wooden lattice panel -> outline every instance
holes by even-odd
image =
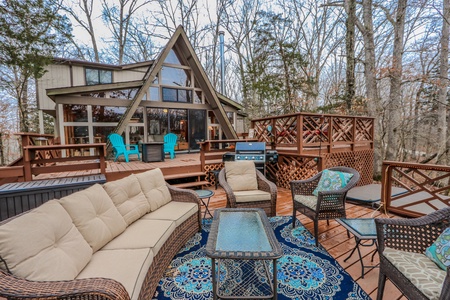
[[[333,117],[332,132],[332,141],[335,142],[351,142],[353,138],[353,118],[339,117]]]
[[[209,164],[205,165],[204,169],[206,176],[206,180],[209,181],[211,185],[215,185],[216,183],[216,179],[212,172],[212,171],[216,170],[220,170],[223,169],[224,165],[223,163],[218,163],[214,164]]]
[[[276,170],[277,186],[286,188],[290,188],[290,181],[295,180],[300,180],[310,178],[318,172],[316,159],[309,157],[286,156],[280,155],[278,163],[274,165],[274,166],[271,170]]]
[[[383,167],[388,164],[390,172],[383,173],[383,184],[386,186],[390,185],[404,188],[407,192],[386,199],[385,204],[387,209],[392,212],[407,216],[416,217],[424,215],[441,208],[450,206],[450,198],[447,196],[450,189],[450,166],[413,164],[398,162],[384,162]]]
[[[258,139],[258,141],[263,142],[270,143],[271,141],[271,133],[267,130],[268,126],[272,124],[271,121],[273,120],[269,119],[264,119],[266,120],[262,120],[254,124],[254,128],[255,132],[254,138]]]
[[[356,121],[356,126],[355,141],[369,141],[373,140],[372,134],[373,130],[373,120],[371,119],[357,118]]]
[[[338,166],[345,166],[353,168],[359,172],[361,176],[361,178],[357,185],[359,186],[366,185],[373,183],[373,166],[374,154],[372,149],[366,149],[368,150],[363,150],[351,152],[341,152],[325,154],[323,155],[324,163],[324,168],[328,168]]]
[[[287,116],[285,117],[281,117],[275,120],[275,127],[273,132],[276,136],[276,144],[296,144],[297,142],[297,116]]]
[[[303,122],[302,135],[304,144],[321,143],[328,143],[328,133],[330,121],[330,117],[319,116],[315,115],[306,115],[302,117]]]

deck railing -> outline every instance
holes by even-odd
[[[326,114],[317,114],[298,113],[271,117],[252,120],[251,125],[254,131],[254,137],[260,141],[264,141],[269,144],[274,148],[281,149],[299,154],[324,153],[328,153],[344,151],[353,151],[361,149],[373,149],[374,125],[374,118],[368,117],[343,116]]]
[[[450,166],[399,162],[388,161],[384,161],[382,167],[382,201],[383,205],[387,211],[402,215],[413,217],[418,217],[429,213],[436,210],[450,205],[450,197],[447,196],[450,189]],[[392,196],[392,186],[404,188],[405,192]]]

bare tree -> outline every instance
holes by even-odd
[[[94,16],[93,14],[95,10],[94,5],[94,0],[80,0],[77,2],[70,0],[66,0],[61,9],[65,11],[73,18],[77,25],[84,29],[89,36],[91,41],[91,45],[94,55],[95,62],[100,62],[99,49],[97,42],[95,31],[95,28],[93,24],[93,20],[98,16]],[[78,48],[77,41],[73,41],[74,45]]]
[[[449,53],[449,33],[450,11],[450,0],[443,0],[442,32],[440,43],[440,65],[439,76],[440,78],[438,88],[439,88],[438,107],[437,135],[439,143],[437,162],[439,164],[447,164],[449,154],[448,151],[450,147],[450,141],[448,137],[448,128],[450,120],[447,120],[448,104],[447,98],[449,82],[448,75],[449,67],[448,65],[449,61],[448,57]]]
[[[130,27],[133,21],[133,18],[140,8],[152,2],[152,0],[141,1],[137,0],[119,0],[117,4],[110,4],[108,0],[102,0],[102,8],[103,20],[110,30],[113,38],[112,42],[117,53],[117,63],[122,64],[124,59],[125,47],[127,43]]]

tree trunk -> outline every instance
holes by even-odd
[[[450,145],[447,135],[448,130],[447,117],[447,93],[449,81],[448,80],[448,73],[449,69],[448,65],[449,61],[448,57],[449,51],[449,32],[450,10],[450,0],[443,0],[443,20],[441,40],[440,63],[439,97],[438,100],[437,136],[439,145],[437,159],[437,164],[447,165],[447,155],[444,154]]]
[[[363,23],[364,21],[362,36],[363,34],[365,59],[364,64],[364,70],[366,93],[366,103],[369,116],[373,117],[377,117],[377,111],[380,104],[380,99],[378,95],[378,90],[376,78],[376,69],[375,60],[376,62],[373,23],[373,16],[372,18],[373,11],[372,0],[363,0],[362,4],[363,6]],[[381,163],[382,159],[380,150],[381,146],[380,135],[374,135],[374,175],[378,176],[381,172]]]
[[[346,79],[346,96],[345,98],[348,111],[351,109],[353,100],[355,96],[355,39],[356,10],[356,0],[347,0],[348,10],[347,8],[348,15],[346,21],[346,54],[347,58]]]
[[[405,25],[405,19],[407,0],[398,0],[398,4],[396,12],[395,23],[393,24],[394,28],[394,46],[392,58],[392,65],[389,72],[390,78],[390,89],[389,98],[387,106],[387,147],[386,160],[396,160],[398,152],[398,138],[400,129],[402,94],[402,89],[401,85],[402,81],[402,68],[403,46],[404,29]]]

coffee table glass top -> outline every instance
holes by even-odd
[[[282,251],[265,212],[261,209],[257,208],[222,208],[215,210],[214,216],[206,247],[206,254],[212,258],[230,258],[234,259],[238,258],[259,259],[275,259],[281,257]]]
[[[343,219],[339,219],[340,223],[345,227],[350,230],[356,235],[360,235],[358,237],[363,239],[376,238],[377,233],[376,230],[375,222],[373,218],[365,218],[347,219],[341,218]]]
[[[222,212],[220,216],[220,220],[217,237],[216,250],[223,251],[272,251],[272,248],[268,239],[259,214],[255,212],[250,211],[248,212]]]

